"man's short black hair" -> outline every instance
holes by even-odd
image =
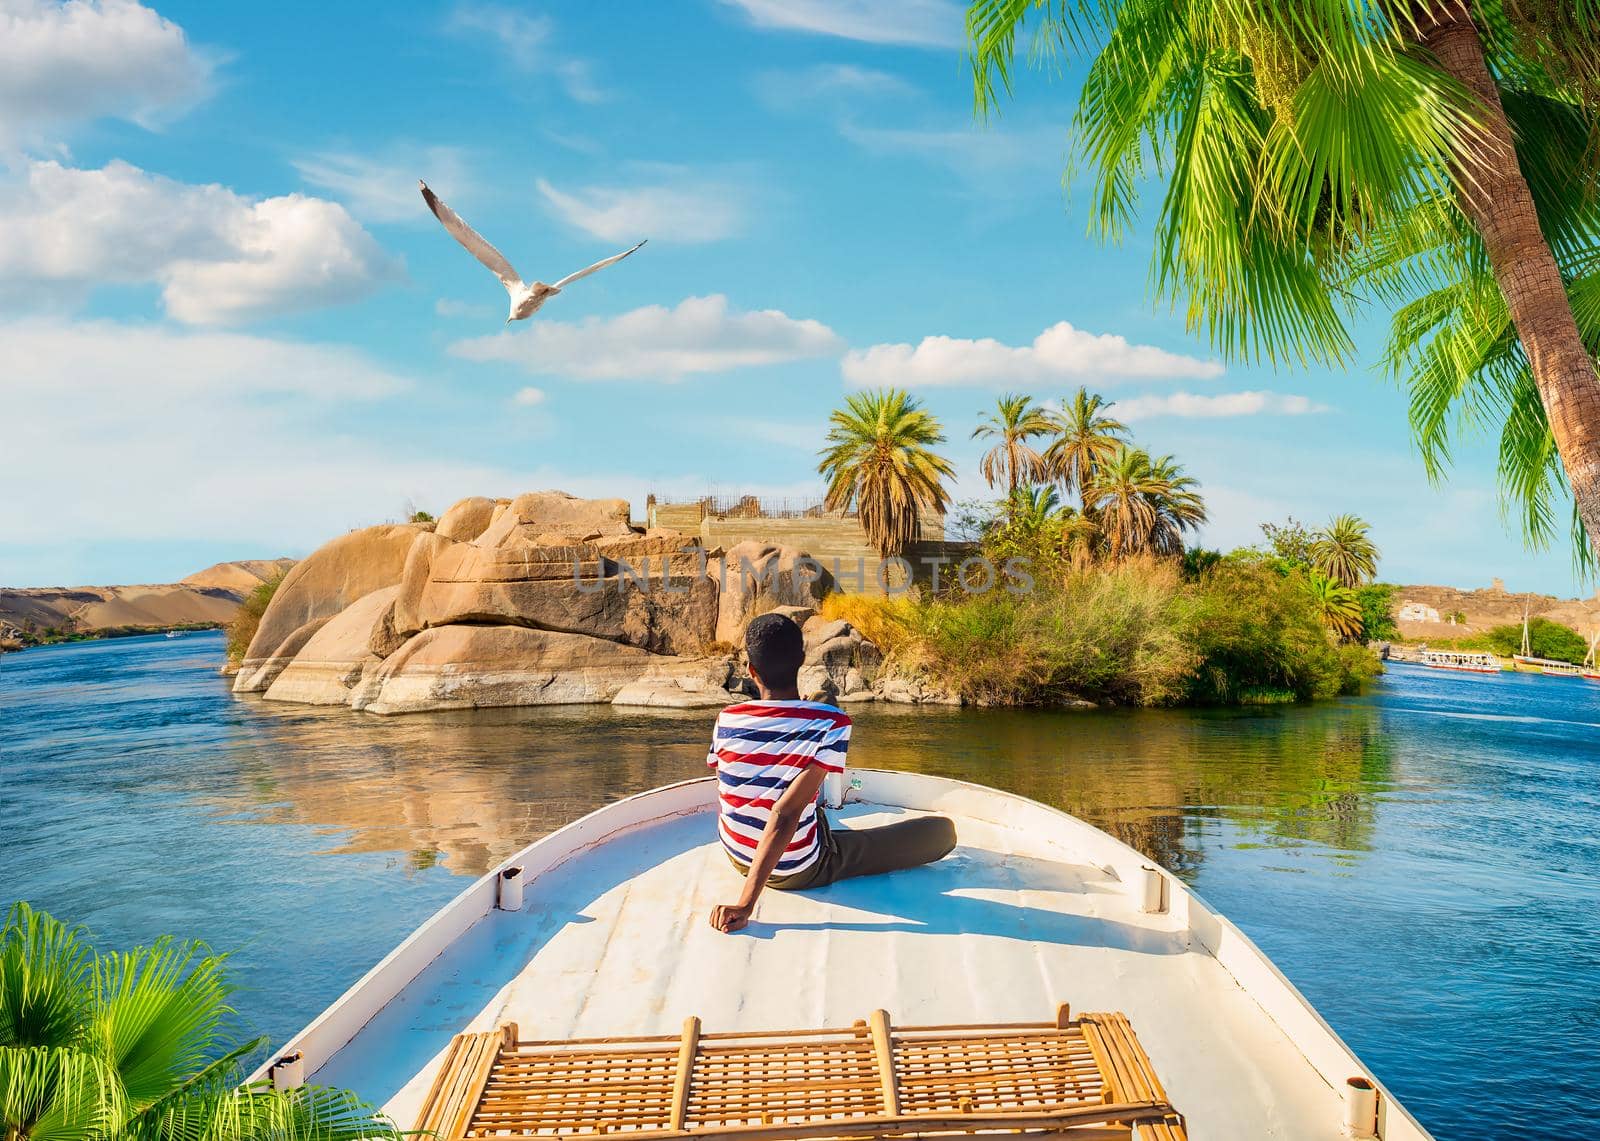
[[[784,614],[766,613],[751,620],[746,628],[745,639],[746,649],[751,667],[768,688],[784,689],[796,686],[798,671],[805,658],[804,638],[800,627]]]

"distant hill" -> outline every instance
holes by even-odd
[[[217,563],[176,583],[84,587],[0,588],[0,648],[15,648],[40,642],[185,627],[226,625],[232,619],[241,601],[252,589],[294,566],[292,558]]]
[[[1465,637],[1499,626],[1522,623],[1525,606],[1530,617],[1541,617],[1566,625],[1586,637],[1600,624],[1600,593],[1585,599],[1563,599],[1548,595],[1507,591],[1501,579],[1495,579],[1489,588],[1469,590],[1429,585],[1400,586],[1395,593],[1397,623],[1403,638],[1411,641]]]
[[[295,560],[287,558],[269,560],[244,560],[219,563],[181,579],[179,585],[220,588],[247,593],[262,583],[287,572],[294,564]]]

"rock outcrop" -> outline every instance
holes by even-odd
[[[485,497],[469,497],[454,504],[438,518],[434,532],[457,542],[470,542],[481,536],[496,516],[498,509],[508,505],[510,501],[499,501]]]
[[[840,619],[829,620],[816,615],[806,618],[802,626],[806,648],[806,658],[799,675],[799,688],[802,695],[814,700],[870,701],[876,699],[873,684],[883,663],[883,657],[877,646],[868,640],[848,622]]]
[[[721,560],[711,568],[719,580],[720,593],[716,640],[736,645],[748,620],[756,614],[780,607],[813,607],[834,589],[833,577],[827,569],[801,551],[785,546],[747,540],[729,548]]]
[[[313,631],[299,649],[285,654],[289,659],[265,689],[267,699],[322,705],[349,704],[352,691],[367,673],[375,672],[387,656],[402,644],[393,627],[394,602],[400,587],[391,586],[367,594]]]
[[[669,659],[632,646],[586,636],[521,627],[453,625],[428,629],[414,636],[378,668],[371,681],[364,683],[354,707],[381,714],[507,706],[610,702],[629,685],[645,678],[704,677],[708,664],[692,659]]]
[[[624,708],[684,708],[725,705],[739,699],[743,684],[728,645],[739,642],[749,616],[780,605],[805,622],[832,584],[825,571],[802,552],[782,546],[743,544],[728,553],[700,550],[693,535],[632,527],[626,500],[591,500],[547,490],[507,499],[469,498],[450,506],[434,525],[385,525],[341,536],[310,555],[284,581],[263,617],[234,689],[264,693],[268,700],[349,706],[379,714],[515,705],[608,702]],[[816,666],[836,692],[859,687],[875,656],[849,628],[817,650]]]
[[[409,551],[419,536],[430,531],[432,524],[382,524],[354,531],[326,543],[293,568],[278,587],[245,654],[234,684],[234,692],[264,692],[306,643],[295,644],[291,636],[318,619],[330,619],[361,598],[377,590],[399,584]]]

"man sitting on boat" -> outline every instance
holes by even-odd
[[[716,906],[710,916],[712,925],[725,933],[745,927],[764,886],[786,891],[819,888],[844,878],[880,874],[933,862],[952,851],[956,841],[954,825],[947,817],[920,817],[875,828],[835,832],[817,801],[825,776],[843,772],[852,723],[843,711],[830,704],[801,700],[796,679],[806,653],[801,629],[786,616],[767,613],[750,621],[745,638],[750,671],[761,698],[727,707],[718,716],[708,763],[718,774],[720,838],[732,863],[747,880],[737,903]]]

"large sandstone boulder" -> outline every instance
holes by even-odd
[[[816,614],[803,624],[806,654],[799,678],[802,695],[820,694],[824,700],[845,699],[872,700],[871,680],[882,664],[882,655],[877,646],[868,640],[847,621],[840,619],[830,620]]]
[[[611,702],[626,685],[644,678],[703,677],[708,667],[705,661],[666,658],[636,647],[587,636],[514,626],[454,626],[433,627],[414,636],[363,683],[353,706],[381,715],[444,709]]]
[[[705,669],[697,674],[679,669],[662,674],[655,671],[619,691],[611,702],[618,707],[671,708],[720,708],[743,700],[743,695],[728,688],[733,673],[731,657],[707,659]]]
[[[497,515],[476,541],[487,547],[533,542],[541,536],[567,536],[581,541],[589,538],[635,534],[630,522],[630,505],[626,499],[583,499],[557,490],[524,494],[515,498]]]
[[[404,635],[439,626],[465,624],[510,624],[603,638],[670,655],[699,653],[713,640],[717,619],[717,584],[699,573],[697,557],[680,553],[685,540],[676,534],[550,546],[523,543],[491,547],[452,542],[436,534],[417,543],[406,563],[395,611],[396,628]]]
[[[718,641],[737,645],[742,638],[745,625],[756,614],[782,606],[813,607],[835,588],[832,575],[818,562],[795,548],[747,540],[729,548],[721,559],[714,561],[710,573],[718,578],[720,594],[715,636]]]
[[[325,623],[304,644],[264,693],[267,700],[322,705],[347,704],[353,687],[368,673],[374,671],[401,643],[394,631],[392,618],[395,598],[399,590],[398,584],[368,594]]]
[[[272,679],[261,680],[266,671],[274,676],[288,661],[272,661],[291,634],[314,620],[333,617],[359,598],[399,582],[409,548],[426,529],[417,524],[384,524],[348,533],[325,544],[289,570],[262,617],[256,634],[247,650],[234,687],[236,692],[258,692],[265,689]]]
[[[477,539],[488,527],[496,514],[497,501],[488,497],[476,496],[457,501],[439,517],[433,532],[455,541],[466,542]]]
[[[291,631],[287,637],[263,657],[244,659],[236,675],[232,687],[234,692],[265,692],[315,634],[332,619],[331,615],[317,618],[305,623]]]

